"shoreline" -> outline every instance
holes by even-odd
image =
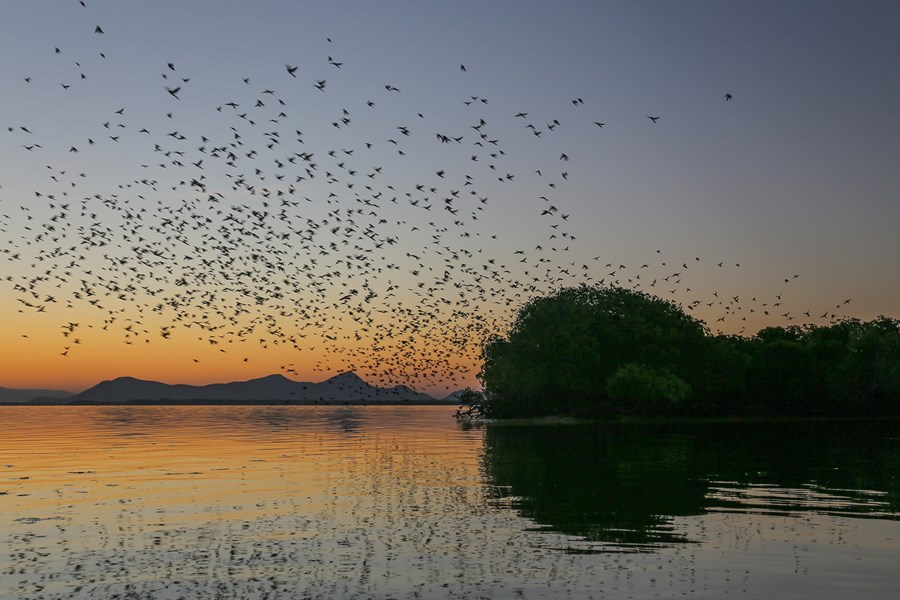
[[[612,418],[582,418],[557,415],[553,416],[500,418],[495,419],[485,418],[462,420],[474,426],[483,424],[511,426],[532,425],[581,425],[590,424],[613,425],[664,425],[687,424],[730,424],[775,423],[825,422],[840,421],[900,421],[900,417],[892,416],[748,416],[666,417],[619,416]]]
[[[458,406],[456,402],[437,400],[430,402],[394,400],[376,401],[359,400],[355,401],[308,401],[286,400],[204,400],[133,400],[118,402],[91,402],[87,401],[71,402],[8,402],[0,403],[0,408],[7,406],[27,406],[31,407],[42,406],[68,406],[72,407],[87,406]]]

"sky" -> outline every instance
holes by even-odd
[[[348,369],[379,385],[402,383],[435,394],[476,384],[480,341],[505,332],[523,302],[563,286],[596,283],[634,288],[677,303],[716,332],[752,335],[761,328],[900,315],[900,279],[896,275],[900,218],[900,36],[895,35],[900,6],[892,2],[264,2],[66,1],[5,3],[0,28],[3,125],[0,144],[0,387],[81,389],[123,375],[174,383],[212,383],[278,374],[314,382]]]

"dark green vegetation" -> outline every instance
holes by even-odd
[[[806,512],[860,518],[896,519],[900,508],[900,483],[895,476],[900,460],[896,420],[806,420],[802,421],[719,423],[698,422],[667,424],[594,422],[573,425],[489,423],[485,428],[485,473],[492,486],[495,503],[512,506],[544,529],[576,536],[600,545],[596,551],[610,550],[609,545],[626,550],[640,550],[642,546],[669,545],[695,541],[683,530],[673,526],[675,517],[695,516],[718,511],[798,515]]]
[[[711,335],[706,325],[674,304],[640,292],[613,287],[585,286],[563,289],[550,296],[534,299],[520,309],[508,336],[489,339],[482,348],[484,364],[480,375],[486,394],[469,393],[463,400],[466,410],[497,418],[557,415],[596,417],[626,414],[680,416],[900,416],[900,321],[883,316],[868,322],[845,320],[826,326],[769,327],[752,337]]]

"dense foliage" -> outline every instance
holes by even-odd
[[[900,321],[884,317],[868,322],[845,320],[825,326],[770,327],[751,337],[710,335],[707,327],[674,304],[640,292],[613,287],[583,286],[562,289],[550,296],[534,299],[521,308],[507,337],[492,337],[484,344],[481,376],[485,395],[469,394],[465,403],[487,417],[510,417],[553,415],[598,416],[614,414],[687,415],[900,416]]]

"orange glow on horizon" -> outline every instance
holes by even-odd
[[[61,316],[20,312],[14,322],[7,321],[0,328],[4,342],[0,349],[0,387],[29,389],[56,389],[79,392],[105,380],[126,376],[172,384],[202,385],[252,379],[278,373],[297,381],[320,381],[344,371],[354,371],[372,385],[387,386],[402,384],[437,396],[468,386],[478,386],[475,378],[478,368],[475,357],[451,354],[450,350],[424,340],[383,340],[375,353],[364,341],[354,339],[352,331],[340,333],[341,353],[320,346],[319,332],[305,331],[300,350],[277,340],[259,341],[260,336],[210,342],[210,336],[196,329],[173,327],[168,338],[160,336],[162,321],[149,319],[139,327],[132,328],[136,335],[122,336],[122,326],[103,328],[103,323],[92,322],[87,314]],[[79,322],[75,331],[66,334],[66,323]],[[421,360],[407,360],[413,355]],[[57,329],[47,328],[51,322]]]

